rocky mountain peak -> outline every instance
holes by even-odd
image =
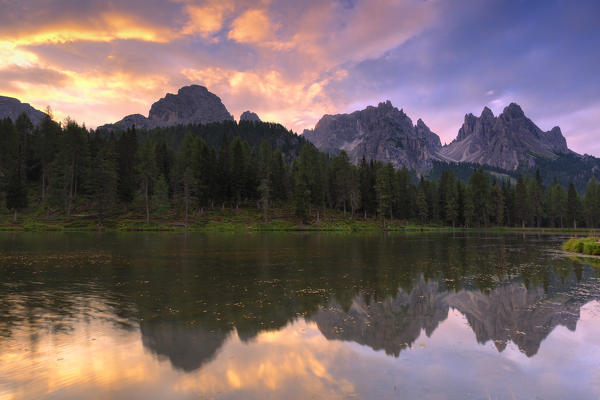
[[[161,99],[154,103],[151,107],[148,118],[139,114],[135,114],[127,116],[117,123],[102,126],[98,129],[119,130],[124,130],[134,125],[137,127],[148,129],[164,126],[195,124],[206,124],[214,122],[230,121],[234,120],[233,116],[229,113],[219,97],[212,93],[205,87],[198,85],[190,85],[179,89],[177,94],[168,93]]]
[[[510,103],[497,118],[488,107],[484,108],[480,117],[476,117],[472,114],[467,114],[463,125],[460,129],[456,140],[443,148],[440,154],[445,159],[455,162],[469,162],[489,165],[506,169],[513,170],[521,166],[534,167],[536,157],[555,158],[560,154],[569,153],[566,142],[559,128],[555,128],[551,131],[545,133],[527,117],[521,107],[517,103]]]
[[[397,108],[389,101],[379,103],[377,107],[369,106],[362,110],[348,114],[326,115],[319,120],[314,130],[305,132],[305,137],[323,151],[334,151],[345,150],[354,163],[358,163],[362,158],[390,162],[396,167],[405,167],[419,171],[424,171],[431,167],[431,160],[436,152],[441,149],[441,143],[439,137],[428,128],[423,121],[417,121],[417,126],[413,125],[412,121],[403,111]]]
[[[526,118],[525,114],[522,109],[519,105],[515,103],[512,103],[504,109],[502,114],[500,115],[507,119],[517,119]]]
[[[196,85],[179,88],[177,95],[169,94],[152,105],[149,115],[149,119],[154,121],[157,126],[195,123],[200,124],[229,120],[233,121],[233,117],[227,110],[219,97],[210,92],[205,87]]]
[[[490,109],[486,106],[485,106],[482,111],[480,118],[484,120],[493,120],[495,117],[491,109]]]
[[[394,107],[391,102],[390,100],[386,100],[385,102],[381,102],[378,104],[378,108],[385,109],[393,109]]]
[[[247,121],[260,122],[261,120],[257,114],[253,112],[249,111],[246,111],[242,113],[239,119],[239,121]]]

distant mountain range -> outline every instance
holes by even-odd
[[[519,105],[512,103],[496,118],[490,109],[485,106],[480,117],[476,117],[472,114],[466,114],[464,122],[458,133],[458,137],[448,145],[443,147],[438,154],[445,160],[456,162],[468,162],[493,166],[509,170],[515,170],[523,166],[532,168],[536,166],[536,158],[555,159],[561,155],[573,153],[568,147],[559,127],[554,127],[550,132],[544,132],[527,118]]]
[[[496,117],[486,106],[479,117],[467,114],[455,140],[442,147],[439,136],[430,130],[426,123],[420,119],[414,124],[409,116],[388,101],[349,114],[324,115],[313,129],[304,131],[303,136],[321,150],[330,153],[347,152],[352,162],[358,163],[362,158],[392,163],[396,167],[407,167],[418,174],[433,175],[440,169],[468,170],[479,164],[497,173],[513,176],[522,172],[529,172],[538,168],[544,171],[547,178],[556,177],[565,185],[570,180],[576,179],[580,188],[592,176],[600,176],[600,159],[590,156],[582,156],[570,150],[559,126],[545,133],[527,117],[519,105],[511,103]],[[138,114],[129,115],[117,122],[98,127],[99,131],[124,130],[134,125],[140,130],[191,124],[200,125],[234,120],[220,98],[202,86],[192,85],[180,88],[177,94],[168,94],[151,106],[148,117]],[[27,114],[34,124],[38,124],[46,114],[14,98],[0,97],[0,118],[8,117],[14,120],[23,112]],[[259,115],[247,110],[238,120],[260,122]]]
[[[313,130],[304,131],[305,137],[323,151],[346,151],[355,163],[363,157],[391,163],[397,167],[405,166],[418,172],[430,171],[434,160],[456,163],[474,163],[503,169],[509,171],[521,168],[535,168],[538,158],[553,160],[563,155],[576,154],[569,149],[560,129],[556,127],[548,132],[544,132],[527,118],[519,105],[512,103],[496,118],[490,109],[485,106],[479,118],[468,113],[456,139],[445,147],[441,145],[439,136],[431,131],[420,118],[414,127],[411,120],[402,110],[395,109],[389,101],[351,114],[324,115]]]

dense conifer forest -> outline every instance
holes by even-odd
[[[187,224],[191,216],[202,216],[209,210],[250,208],[261,211],[262,218],[267,221],[272,209],[289,209],[303,224],[318,221],[324,214],[334,212],[349,219],[381,221],[382,227],[391,220],[458,227],[597,227],[600,222],[600,185],[591,177],[584,192],[579,193],[572,183],[566,187],[555,181],[546,185],[539,172],[510,178],[479,168],[472,168],[469,177],[462,171],[457,177],[451,168],[438,168],[436,176],[425,179],[406,169],[394,169],[392,165],[364,159],[357,165],[352,165],[344,151],[334,155],[322,153],[306,140],[277,124],[257,122],[228,122],[199,126],[181,126],[138,131],[134,127],[124,132],[92,131],[70,120],[60,124],[48,117],[35,128],[24,113],[14,123],[9,119],[0,120],[0,213],[10,214],[16,224],[21,215],[71,218],[75,215],[93,215],[100,226],[106,218],[118,218],[123,215],[137,215],[148,223],[154,218],[175,215]]]

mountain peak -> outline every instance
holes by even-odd
[[[108,130],[121,129],[126,129],[130,127],[134,124],[138,127],[149,129],[164,126],[195,124],[206,124],[214,122],[230,121],[234,120],[233,116],[229,113],[219,97],[209,91],[206,87],[198,85],[191,85],[182,87],[178,90],[177,94],[168,93],[162,98],[153,104],[151,107],[148,118],[138,114],[131,115],[127,116],[117,123],[100,127]]]
[[[417,171],[424,171],[431,168],[433,156],[441,149],[441,143],[439,137],[428,128],[422,120],[418,121],[416,127],[402,109],[398,110],[389,100],[379,103],[377,107],[369,106],[362,110],[356,111],[349,114],[326,115],[321,118],[316,125],[314,131],[305,131],[306,138],[323,151],[334,151],[345,150],[352,162],[357,163],[364,157],[369,160],[377,160],[385,162],[391,162],[396,168],[404,166]]]
[[[390,100],[386,100],[385,102],[381,102],[378,104],[378,108],[388,109],[390,108],[394,108]]]
[[[483,119],[491,119],[495,118],[495,117],[491,109],[486,106],[485,106],[482,111],[480,118]]]
[[[182,87],[178,90],[178,95],[200,95],[208,93],[210,93],[206,87],[200,85],[194,84],[191,85]]]
[[[514,103],[510,103],[510,105],[505,108],[502,114],[506,117],[513,119],[521,118],[525,117],[525,115],[521,107],[517,104],[513,102]]]
[[[536,157],[555,158],[560,154],[569,153],[566,141],[558,127],[548,132],[544,132],[525,116],[524,112],[518,104],[510,103],[498,118],[494,117],[492,111],[486,107],[482,111],[481,117],[477,118],[471,114],[466,114],[464,124],[460,129],[456,140],[443,148],[440,154],[447,160],[459,162],[470,162],[498,167],[510,170],[516,169],[520,166],[532,167],[536,164]]]
[[[257,114],[253,112],[249,111],[244,111],[240,116],[239,121],[247,121],[260,122],[261,120]]]

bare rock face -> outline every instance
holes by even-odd
[[[405,167],[418,171],[424,171],[431,168],[431,160],[436,158],[436,154],[441,148],[440,138],[428,128],[420,119],[415,127],[407,115],[387,101],[375,107],[370,106],[363,110],[354,112],[350,114],[326,115],[317,123],[314,130],[305,130],[303,135],[320,149],[324,151],[343,150],[347,152],[352,162],[357,163],[364,157],[368,160],[377,160],[385,162],[391,162],[396,168]]]
[[[484,164],[510,170],[514,170],[521,166],[533,169],[536,157],[543,157],[553,159],[562,154],[571,153],[559,127],[555,127],[550,132],[544,132],[527,117],[519,105],[512,103],[496,118],[490,109],[485,106],[479,118],[471,114],[467,114],[456,139],[440,151],[440,157],[448,161]]]
[[[0,119],[10,118],[14,123],[22,113],[26,114],[34,125],[40,124],[47,115],[47,114],[34,108],[27,103],[22,103],[17,99],[9,97],[0,96]]]
[[[261,122],[261,120],[257,114],[253,112],[249,111],[246,111],[242,113],[239,119],[239,121],[244,121]]]
[[[134,125],[139,128],[148,129],[159,127],[178,125],[197,124],[206,124],[215,122],[230,121],[234,121],[233,116],[229,113],[219,97],[208,91],[205,87],[197,85],[192,85],[181,88],[176,95],[168,93],[165,97],[153,104],[150,110],[149,117],[147,118],[139,114],[130,115],[115,123],[99,127],[100,129],[115,130],[124,130]]]
[[[233,116],[229,113],[219,97],[208,91],[204,86],[193,85],[180,88],[177,95],[169,94],[152,105],[148,118],[158,126],[166,126],[182,124],[205,124],[214,122],[233,121]]]

